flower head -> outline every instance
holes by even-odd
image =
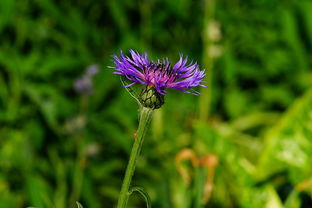
[[[160,60],[154,61],[150,61],[146,52],[144,54],[140,54],[134,50],[130,50],[130,56],[125,56],[121,50],[120,54],[120,58],[116,55],[113,56],[116,71],[114,73],[124,76],[132,82],[132,83],[124,87],[129,87],[136,83],[140,83],[147,86],[154,87],[159,94],[164,95],[166,88],[172,88],[177,89],[184,92],[193,94],[197,95],[200,94],[191,88],[198,86],[206,87],[202,83],[203,79],[205,76],[205,71],[199,69],[199,65],[197,63],[193,63],[187,64],[188,57],[184,58],[181,54],[179,60],[176,64],[172,66],[167,58]]]
[[[89,95],[92,93],[93,89],[93,82],[92,78],[97,74],[99,70],[99,66],[96,64],[94,64],[87,67],[83,75],[74,81],[74,88],[77,93],[80,93],[85,95]]]
[[[113,55],[115,65],[113,68],[117,71],[113,72],[123,76],[132,82],[124,87],[129,87],[137,83],[140,83],[146,86],[140,93],[139,97],[136,97],[140,103],[145,107],[153,109],[160,108],[164,103],[165,88],[173,88],[190,94],[198,95],[199,93],[191,88],[198,86],[206,87],[202,83],[205,76],[204,70],[200,70],[198,64],[192,62],[187,64],[188,57],[184,58],[180,54],[180,59],[176,64],[172,66],[167,58],[161,60],[153,61],[149,60],[147,53],[141,54],[133,50],[130,50],[130,56],[125,56],[121,50],[119,58],[117,55]]]

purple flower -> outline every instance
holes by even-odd
[[[199,93],[191,88],[198,86],[207,87],[202,84],[205,75],[205,71],[199,69],[199,65],[195,62],[195,63],[192,62],[187,64],[188,57],[184,58],[180,54],[180,60],[172,67],[167,57],[164,60],[150,61],[146,52],[144,54],[140,54],[134,50],[130,50],[130,56],[125,56],[121,50],[120,54],[120,58],[116,55],[113,56],[116,71],[114,73],[124,76],[132,82],[132,83],[124,87],[130,87],[136,83],[140,83],[147,86],[151,86],[155,88],[159,94],[164,95],[166,88],[172,88],[177,89],[184,92],[193,94],[198,95]]]
[[[74,88],[76,91],[77,92],[82,94],[89,95],[91,94],[93,89],[93,85],[92,80],[90,76],[84,76],[82,77],[77,79],[74,83]]]
[[[92,76],[96,75],[99,71],[99,66],[98,64],[94,64],[89,66],[86,68],[85,74],[91,76]]]
[[[74,83],[74,88],[76,92],[87,95],[91,95],[93,90],[93,82],[92,78],[99,72],[99,66],[96,64],[94,64],[87,67],[83,75],[77,79],[76,80]]]

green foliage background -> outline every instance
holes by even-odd
[[[124,0],[0,0],[0,208],[16,208],[29,206],[62,208],[75,206],[77,200],[86,208],[115,207],[138,119],[136,102],[127,94],[116,75],[106,66],[112,66],[111,55],[132,48],[140,52],[148,51],[152,58],[168,56],[172,62],[177,61],[179,53],[185,54],[207,69],[207,88],[201,91],[202,95],[198,97],[171,90],[166,96],[166,103],[162,109],[155,112],[150,131],[147,136],[134,178],[133,184],[144,187],[151,196],[153,207],[162,208],[217,207],[268,208],[283,208],[312,207],[312,72],[311,68],[312,44],[312,2],[308,0]],[[185,148],[190,148],[200,157],[210,154],[214,155],[220,160],[215,170],[214,186],[210,200],[205,206],[201,204],[203,187],[208,169],[201,167],[193,168],[186,162],[191,178],[191,184],[187,185],[179,173],[174,161],[177,154]],[[93,91],[91,95],[82,95],[75,92],[73,86],[75,81],[85,73],[85,69],[92,64],[98,64],[101,70],[93,79]],[[132,195],[128,207],[145,207],[144,200],[138,195]]]

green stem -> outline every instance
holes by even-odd
[[[203,208],[204,206],[203,202],[204,194],[205,175],[205,173],[204,168],[200,167],[199,167],[195,169],[195,173],[194,192],[194,208]]]
[[[137,159],[140,153],[141,148],[143,143],[144,137],[147,130],[150,122],[153,110],[149,108],[142,107],[141,111],[140,112],[140,118],[139,125],[136,138],[133,146],[131,152],[129,161],[127,167],[121,190],[119,197],[117,208],[124,208],[126,207],[129,196],[129,190],[131,182],[132,177],[134,173],[135,168]]]
[[[212,84],[213,76],[213,57],[209,54],[209,50],[213,43],[211,39],[208,37],[207,32],[209,28],[209,24],[211,24],[211,20],[213,19],[215,7],[215,0],[205,0],[204,3],[204,26],[202,36],[204,48],[203,55],[203,62],[206,68],[207,74],[207,75],[204,80],[206,82],[207,88],[202,88],[201,91],[201,95],[199,98],[199,106],[200,120],[206,122],[211,112],[212,99],[213,83]]]

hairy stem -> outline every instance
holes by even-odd
[[[151,118],[153,110],[149,108],[142,107],[140,114],[140,118],[139,125],[136,137],[135,136],[135,141],[131,151],[130,158],[127,167],[121,190],[119,197],[117,208],[124,208],[126,207],[129,196],[129,190],[132,178],[135,168],[137,159],[140,153],[141,148],[143,143],[144,137],[149,125]]]

